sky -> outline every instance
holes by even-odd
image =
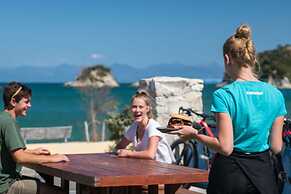
[[[224,0],[214,1],[207,0],[203,1],[193,0],[49,0],[45,1],[34,0],[19,1],[0,1],[0,67],[35,66],[54,66],[62,64],[80,65],[101,64],[111,65],[118,64],[125,64],[135,67],[143,67],[151,65],[168,64],[201,65],[223,63],[222,52],[222,46],[227,37],[231,35],[240,24],[247,23],[252,27],[254,41],[258,52],[273,49],[280,45],[291,44],[291,0],[268,1],[264,0],[236,0],[228,1]]]

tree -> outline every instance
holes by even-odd
[[[116,106],[116,102],[112,96],[110,96],[111,87],[103,87],[99,88],[93,87],[81,87],[80,90],[82,94],[82,98],[85,104],[87,112],[87,117],[89,122],[90,136],[90,140],[93,141],[97,141],[101,139],[100,136],[97,131],[99,125],[100,127],[102,123],[101,121],[105,119],[106,115],[115,110]]]
[[[93,66],[87,67],[82,70],[76,79],[76,81],[66,83],[67,86],[78,87],[81,92],[83,100],[87,109],[87,116],[89,121],[91,134],[91,140],[94,141],[100,140],[100,136],[97,132],[98,125],[100,126],[101,122],[100,121],[105,119],[105,116],[116,108],[116,104],[113,98],[110,94],[111,88],[118,86],[118,84],[111,73],[111,70],[103,65],[99,64]]]
[[[117,140],[121,139],[125,129],[132,123],[132,117],[131,112],[129,107],[127,107],[121,112],[117,114],[113,114],[109,115],[109,117],[106,121],[106,122],[108,129],[110,132],[111,133],[110,140]]]

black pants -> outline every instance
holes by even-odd
[[[229,156],[224,156],[220,154],[216,155],[210,171],[209,178],[209,184],[207,190],[207,194],[278,194],[278,189],[276,183],[274,171],[270,159],[269,150],[264,152],[255,154],[245,154],[234,152]]]

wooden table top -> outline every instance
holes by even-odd
[[[41,173],[62,178],[82,184],[95,187],[126,186],[150,185],[163,184],[194,183],[193,182],[208,182],[208,171],[175,165],[162,163],[151,160],[127,158],[120,158],[115,155],[103,153],[99,154],[77,154],[67,155],[71,162],[52,163],[48,163],[37,165],[26,164],[25,166],[33,169]]]

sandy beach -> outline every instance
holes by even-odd
[[[114,141],[102,141],[98,142],[77,142],[57,143],[49,143],[31,144],[27,144],[27,149],[32,149],[40,147],[47,148],[53,154],[57,153],[62,154],[73,154],[92,153],[101,153],[110,151],[110,148],[114,145]]]

